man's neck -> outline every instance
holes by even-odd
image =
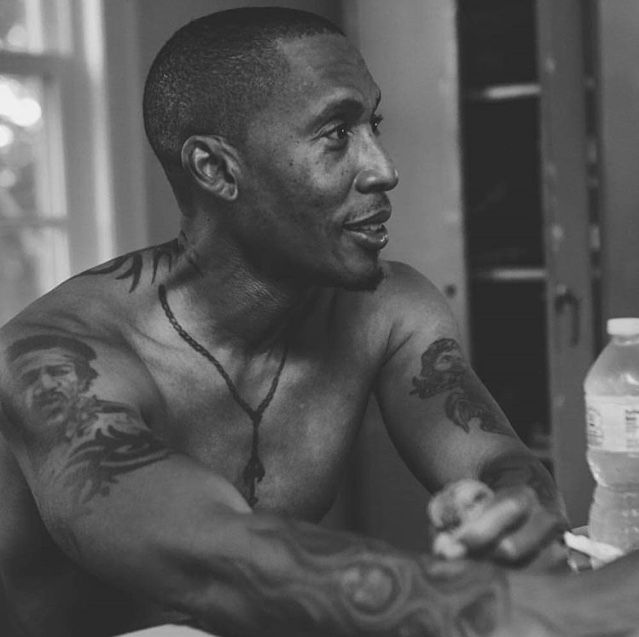
[[[230,242],[221,239],[214,242],[195,239],[196,235],[181,231],[178,239],[179,257],[177,264],[164,279],[169,301],[175,312],[191,325],[197,326],[198,335],[210,344],[238,346],[256,352],[272,348],[299,325],[317,297],[318,289],[300,285],[297,281],[271,278],[255,271]]]

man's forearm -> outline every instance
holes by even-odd
[[[351,636],[355,635],[416,637],[465,635],[480,636],[496,635],[510,621],[510,606],[506,576],[494,566],[467,561],[449,562],[403,553],[384,544],[343,533],[332,532],[310,525],[257,515],[250,517],[238,535],[244,535],[250,550],[241,556],[221,555],[207,565],[242,595],[242,603],[249,611],[240,618],[242,635],[314,635]],[[209,618],[211,630],[219,630],[214,612]]]

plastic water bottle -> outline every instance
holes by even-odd
[[[610,544],[626,552],[639,546],[639,318],[615,318],[607,321],[607,330],[610,340],[590,369],[584,382],[587,418],[588,463],[597,484],[589,515],[589,534],[592,539]]]

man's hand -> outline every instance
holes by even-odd
[[[466,556],[487,557],[501,563],[516,566],[527,566],[535,570],[549,570],[566,567],[567,552],[561,541],[565,523],[561,515],[542,506],[534,490],[526,485],[509,486],[494,492],[485,484],[474,480],[461,480],[450,484],[433,497],[429,505],[429,516],[436,533],[433,540],[433,553],[449,560]]]

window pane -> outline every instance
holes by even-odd
[[[68,275],[69,270],[67,236],[63,229],[49,227],[35,228],[0,228],[0,326],[35,299],[52,288]]]
[[[0,0],[0,47],[13,50],[37,52],[43,49],[41,0]]]
[[[53,174],[48,133],[43,116],[45,106],[42,82],[39,78],[0,75],[0,225],[7,220],[32,220],[37,218],[62,216],[64,212],[61,199],[62,183],[54,183],[56,176],[59,182],[63,177]]]

